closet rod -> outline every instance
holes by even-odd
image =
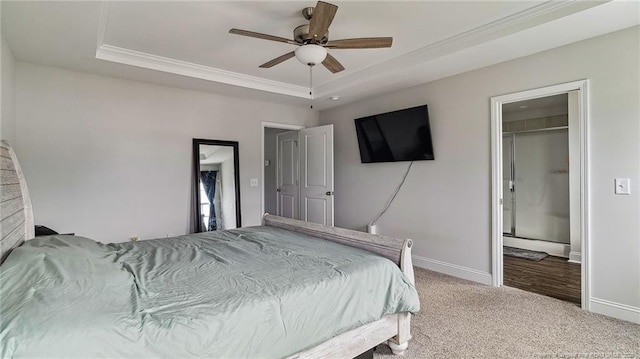
[[[527,130],[521,131],[517,131],[503,132],[503,135],[509,134],[520,133],[526,133],[539,132],[556,130],[569,129],[569,126],[559,126],[557,127],[552,127],[539,129]]]

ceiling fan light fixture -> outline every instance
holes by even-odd
[[[310,67],[310,82],[312,82],[312,73],[313,66],[321,64],[329,71],[334,74],[345,70],[344,66],[335,58],[327,52],[327,48],[336,49],[356,49],[387,48],[392,46],[393,37],[374,37],[341,39],[329,41],[329,28],[338,10],[338,6],[319,0],[315,7],[308,7],[302,10],[302,14],[308,22],[295,28],[293,34],[293,40],[277,36],[233,28],[228,31],[232,34],[300,46],[297,49],[275,58],[259,66],[261,68],[270,68],[295,57],[302,63]]]
[[[327,55],[327,49],[321,46],[312,44],[309,44],[298,47],[295,51],[295,55],[298,60],[302,63],[309,66],[313,66],[322,63],[325,59]]]

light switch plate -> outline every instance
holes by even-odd
[[[258,178],[251,178],[250,181],[250,186],[255,187],[257,187],[259,182],[258,183]]]
[[[616,178],[615,181],[615,194],[624,195],[629,195],[630,193],[630,179],[628,178]]]

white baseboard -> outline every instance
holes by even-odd
[[[492,278],[491,274],[477,270],[453,264],[424,257],[413,255],[412,258],[414,266],[420,267],[441,273],[476,282],[487,285],[492,285]]]
[[[635,323],[640,324],[640,308],[618,303],[612,302],[610,301],[592,297],[590,301],[590,311],[596,313],[601,314],[623,320],[629,321]]]
[[[568,261],[572,263],[576,263],[580,264],[582,262],[582,258],[581,253],[582,252],[570,251],[569,255],[569,259]]]
[[[420,256],[414,255],[412,257],[414,266],[431,270],[437,272],[491,286],[492,284],[492,278],[491,274],[470,268],[428,258]],[[640,324],[640,308],[592,297],[589,303],[589,311],[607,316]]]
[[[529,239],[525,239],[514,237],[503,236],[503,245],[506,246],[535,251],[540,251],[548,253],[549,255],[567,258],[569,258],[570,248],[569,244],[545,241]]]

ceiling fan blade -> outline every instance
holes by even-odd
[[[250,37],[267,40],[286,43],[298,45],[295,41],[280,37],[271,35],[265,34],[244,30],[232,28],[228,33],[239,35]]]
[[[320,40],[324,36],[333,20],[337,11],[338,6],[327,3],[319,0],[313,12],[313,14],[309,26],[309,35],[311,38]]]
[[[391,37],[376,37],[372,38],[359,38],[347,39],[328,41],[325,47],[339,49],[351,49],[374,48],[387,48],[392,46],[393,38]]]
[[[267,62],[259,66],[261,68],[270,68],[287,60],[295,56],[295,52],[291,52],[286,54],[285,54]]]
[[[345,69],[343,65],[336,59],[331,55],[329,54],[328,53],[325,59],[322,63],[327,69],[333,73],[336,73],[344,70]]]

